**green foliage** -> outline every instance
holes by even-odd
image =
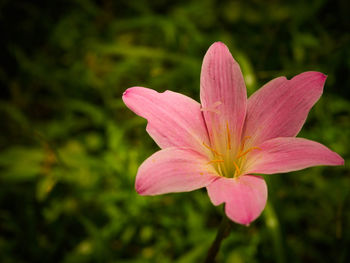
[[[0,139],[0,262],[200,262],[213,240],[222,215],[222,208],[212,206],[204,189],[189,193],[149,197],[138,196],[134,190],[134,180],[139,164],[158,148],[145,132],[146,121],[136,116],[123,105],[121,98],[123,91],[130,86],[145,86],[159,91],[172,90],[199,99],[199,77],[202,57],[212,42],[221,40],[226,43],[242,68],[250,94],[267,81],[279,75],[292,76],[303,71],[318,70],[328,74],[324,95],[313,109],[300,136],[320,141],[346,158],[345,167],[318,167],[284,175],[266,176],[269,186],[269,204],[264,214],[248,228],[236,225],[220,251],[218,262],[349,262],[350,232],[350,191],[349,168],[350,108],[348,88],[350,84],[348,2],[320,0],[304,1],[195,1],[118,1],[102,0],[49,1],[36,4],[21,0],[17,1],[4,1],[0,4],[3,58],[0,63],[0,81],[3,87],[0,103],[1,132]]]

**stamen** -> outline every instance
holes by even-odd
[[[222,104],[222,102],[220,101],[215,101],[217,102],[213,103],[210,107],[204,108],[199,109],[202,111],[207,111],[212,112],[218,114],[220,114],[220,111],[215,108]]]
[[[257,147],[252,147],[242,153],[239,154],[236,158],[238,159],[242,157],[251,151],[257,149],[257,150],[261,150],[261,148]]]
[[[233,163],[234,167],[235,166],[236,171],[235,175],[237,172],[238,176],[240,174],[240,170],[238,166],[234,160]]]
[[[231,137],[228,123],[226,120],[226,127],[227,133],[228,139],[227,137],[228,143],[228,149],[231,150]]]
[[[211,107],[215,108],[223,103],[221,101],[217,101],[211,105],[213,106]]]
[[[245,136],[242,141],[241,150],[241,152],[244,148],[246,141],[252,137],[250,136]]]
[[[205,111],[212,112],[218,114],[220,114],[220,111],[215,109],[207,108],[201,108],[200,111]]]
[[[223,155],[219,153],[214,149],[209,146],[203,141],[204,142],[202,142],[205,147],[210,150],[215,154],[219,156],[223,156]]]
[[[225,161],[223,160],[220,159],[216,160],[212,160],[207,163],[207,164],[216,163],[221,163]]]
[[[223,175],[222,168],[221,170],[221,165],[217,165],[219,166],[217,167],[220,175]]]

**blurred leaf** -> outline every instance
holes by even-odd
[[[19,181],[32,180],[36,178],[42,171],[42,163],[44,160],[44,154],[41,148],[27,148],[17,146],[19,147],[13,147],[7,150],[0,153],[0,165],[4,170],[1,176],[3,180],[14,181]]]

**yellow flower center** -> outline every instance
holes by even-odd
[[[232,149],[231,140],[231,135],[228,123],[226,123],[226,134],[227,138],[225,138],[226,142],[226,148],[219,151],[208,145],[203,142],[204,146],[212,152],[213,159],[207,163],[213,165],[221,176],[230,177],[237,177],[244,174],[244,167],[246,159],[248,153],[254,150],[262,150],[258,147],[252,147],[246,148],[246,142],[252,137],[246,136],[242,139],[240,144],[239,149]]]

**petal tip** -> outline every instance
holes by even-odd
[[[222,46],[226,47],[226,46],[223,42],[219,41],[217,41],[213,43],[212,46],[219,46],[224,47]]]
[[[222,42],[218,41],[216,42],[215,42],[209,47],[208,52],[210,51],[219,50],[230,52],[229,51],[228,47]]]
[[[123,92],[122,98],[124,98],[131,94],[133,91],[134,90],[139,87],[131,87],[127,89]]]
[[[345,161],[344,160],[338,153],[331,151],[331,155],[329,157],[329,165],[336,166],[341,166],[345,164]]]
[[[136,188],[135,189],[137,193],[137,194],[142,195],[144,195],[141,193],[144,193]]]
[[[136,187],[135,187],[135,189],[137,193],[138,194],[142,196],[147,195],[145,192],[145,189],[140,188]]]
[[[123,98],[125,98],[130,91],[128,90],[130,89],[128,89],[124,91],[122,97]]]
[[[135,188],[136,192],[140,195],[145,195],[145,189],[146,188],[142,187],[142,183],[136,178],[135,184]]]
[[[252,222],[258,217],[259,217],[260,214],[259,214],[255,217],[254,217],[250,215],[245,216],[247,217],[241,216],[239,217],[230,215],[230,214],[231,213],[226,210],[227,204],[225,204],[225,213],[228,218],[234,222],[245,226],[248,227],[249,227]]]
[[[336,162],[336,165],[342,165],[342,167],[345,163],[344,159],[340,156],[338,156],[338,158]]]
[[[318,80],[319,80],[322,85],[326,80],[328,76],[320,72],[316,72],[315,71],[315,76],[316,74],[317,73]]]
[[[315,81],[315,82],[320,84],[320,86],[324,86],[323,85],[327,78],[327,74],[326,76],[324,73],[316,71],[307,71],[309,72],[305,72],[299,75],[303,75],[303,74],[311,79]]]
[[[125,99],[127,99],[131,94],[134,88],[135,87],[132,87],[127,89],[123,92],[122,99],[124,102],[125,104]]]

